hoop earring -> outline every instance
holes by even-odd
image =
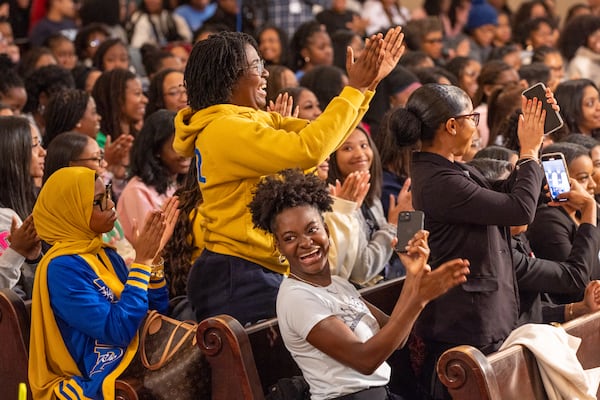
[[[284,264],[286,261],[286,257],[284,255],[280,254],[278,257],[278,260],[280,264]]]

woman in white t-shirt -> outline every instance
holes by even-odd
[[[272,234],[278,251],[290,262],[289,277],[282,282],[277,299],[277,315],[283,340],[302,371],[311,391],[311,399],[335,399],[341,396],[345,399],[366,398],[374,400],[397,398],[386,388],[390,378],[390,367],[385,361],[395,350],[404,344],[418,315],[427,303],[458,284],[465,282],[469,262],[458,258],[449,262],[432,273],[426,263],[429,253],[427,242],[428,232],[420,230],[406,246],[407,253],[399,254],[407,270],[406,282],[390,317],[361,298],[357,290],[347,280],[331,275],[328,257],[330,234],[321,214],[331,209],[332,200],[324,183],[314,174],[305,175],[301,170],[285,170],[274,176],[267,177],[257,185],[254,198],[249,206],[255,226]]]

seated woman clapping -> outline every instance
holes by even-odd
[[[385,361],[396,349],[404,344],[418,315],[427,303],[453,287],[466,281],[469,263],[462,259],[451,260],[435,271],[431,271],[427,264],[429,253],[427,242],[428,232],[420,230],[406,246],[407,252],[399,254],[407,270],[407,277],[401,294],[390,317],[364,300],[349,281],[331,275],[328,257],[329,245],[328,229],[321,214],[331,209],[332,200],[324,183],[315,175],[304,175],[300,170],[285,170],[274,176],[267,177],[258,184],[253,201],[249,205],[255,226],[272,234],[279,252],[288,259],[290,266],[289,277],[282,282],[277,299],[277,317],[284,342],[298,364],[310,386],[311,399],[328,399],[368,390],[369,399],[392,399],[386,387],[390,377],[390,368]]]
[[[40,193],[32,212],[39,237],[52,246],[39,263],[36,273],[32,298],[29,379],[33,396],[37,399],[72,399],[95,398],[114,399],[114,381],[131,361],[138,347],[138,329],[149,308],[165,313],[168,306],[168,296],[162,268],[156,260],[171,232],[178,213],[178,202],[176,198],[171,199],[164,211],[151,211],[134,243],[136,258],[130,269],[112,247],[102,242],[102,234],[111,230],[117,217],[109,189],[92,169],[84,167],[67,167],[57,171],[47,180]]]

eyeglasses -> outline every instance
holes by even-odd
[[[104,159],[104,151],[101,151],[97,157],[83,158],[72,160],[73,162],[80,161],[97,161],[99,166],[101,166],[101,164]]]
[[[472,120],[474,122],[475,126],[478,126],[480,118],[480,113],[476,112],[477,113],[472,113],[468,114],[460,115],[452,117],[452,118],[457,119],[464,118],[468,118]]]
[[[102,198],[94,200],[93,202],[93,206],[99,206],[100,210],[100,211],[104,211],[108,209],[108,203],[109,199],[112,199],[111,191],[112,189],[112,184],[110,183],[106,185],[105,186],[105,191]]]
[[[262,76],[265,69],[265,63],[263,59],[256,60],[253,64],[248,66],[249,69],[254,69],[259,76]]]
[[[179,88],[174,88],[166,92],[165,91],[165,95],[172,97],[179,97],[185,94],[187,95],[187,91],[183,84],[181,84],[177,87]]]

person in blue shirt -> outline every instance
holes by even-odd
[[[47,180],[41,191],[33,211],[33,218],[40,238],[51,245],[36,269],[32,301],[29,378],[32,393],[35,399],[114,399],[115,380],[130,363],[138,347],[138,329],[148,310],[153,308],[164,314],[168,308],[168,294],[159,254],[172,231],[172,226],[177,217],[178,199],[172,198],[164,209],[149,212],[135,242],[136,258],[130,269],[112,247],[102,242],[102,233],[112,230],[117,217],[109,189],[91,168],[79,167],[67,167],[57,171]]]

